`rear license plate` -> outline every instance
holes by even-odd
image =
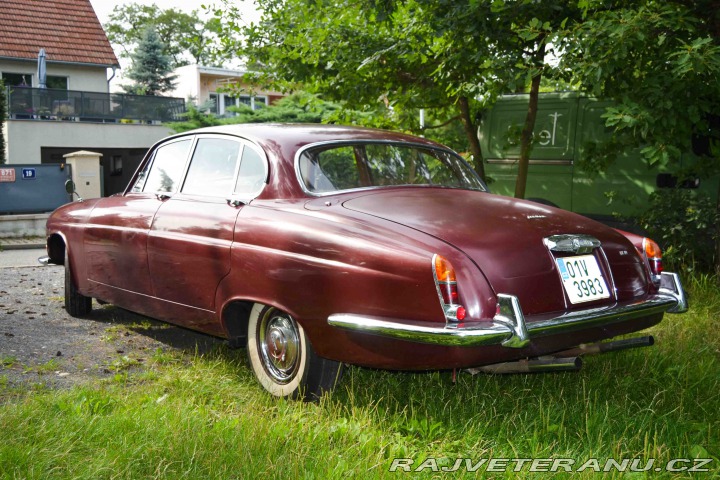
[[[581,303],[605,298],[609,298],[610,294],[595,257],[591,255],[582,255],[555,259],[562,278],[563,285],[570,301],[573,304]]]

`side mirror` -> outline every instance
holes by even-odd
[[[78,201],[82,202],[83,198],[77,193],[75,185],[73,181],[68,179],[65,183],[65,189],[68,194],[73,195],[73,194],[78,196]]]

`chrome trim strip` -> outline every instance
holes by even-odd
[[[593,249],[597,248],[601,246],[601,242],[593,236],[585,234],[562,234],[558,235],[554,235],[544,238],[544,242],[548,249],[555,252],[565,252],[579,254],[587,254],[592,253]]]
[[[502,342],[502,345],[511,348],[521,348],[527,345],[530,341],[524,315],[520,306],[518,298],[512,295],[498,294],[498,301],[499,311],[492,320],[510,328],[513,335],[509,338]]]
[[[409,321],[382,317],[374,317],[350,314],[332,314],[328,319],[328,325],[348,330],[379,335],[414,342],[446,346],[469,346],[502,345],[509,348],[523,348],[534,338],[566,333],[596,326],[616,323],[665,312],[678,313],[687,310],[687,302],[679,278],[676,274],[665,273],[665,277],[668,287],[642,301],[632,302],[565,313],[558,316],[527,321],[523,315],[517,296],[498,294],[500,312],[490,321],[481,321],[442,325],[432,322]]]
[[[688,310],[689,306],[679,275],[677,273],[667,272],[662,272],[660,276],[660,293],[672,296],[677,300],[677,305],[674,307],[668,310],[668,313],[683,313]]]
[[[379,317],[372,317],[349,314],[333,314],[328,319],[329,325],[340,328],[374,334],[414,342],[425,343],[448,346],[475,346],[499,344],[511,337],[510,328],[498,323],[489,322],[482,326],[463,327],[450,324],[446,326],[433,326],[438,324],[426,322],[401,323],[392,319]]]

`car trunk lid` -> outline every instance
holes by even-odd
[[[526,314],[540,313],[570,308],[584,308],[616,301],[614,293],[607,299],[572,305],[566,300],[555,258],[575,254],[566,252],[551,252],[543,240],[549,236],[565,234],[589,235],[599,240],[603,248],[592,251],[611,291],[614,276],[618,298],[637,296],[647,291],[647,284],[643,281],[640,260],[629,241],[619,233],[585,217],[544,205],[486,193],[455,189],[423,187],[390,189],[358,196],[344,202],[343,206],[348,209],[392,221],[431,235],[464,252],[482,271],[496,292],[518,296]]]

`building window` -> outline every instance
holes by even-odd
[[[263,96],[257,96],[241,95],[238,99],[240,104],[244,104],[254,110],[257,110],[267,105],[267,97]]]
[[[46,87],[49,89],[55,89],[68,90],[68,77],[48,75],[46,78]]]
[[[118,176],[122,175],[122,161],[123,159],[121,155],[113,155],[111,158],[111,169],[110,176]]]
[[[223,94],[210,94],[210,100],[216,99],[220,96],[220,107],[217,112],[213,111],[212,113],[216,113],[222,116],[234,116],[238,114],[229,110],[230,107],[238,107],[244,105],[254,110],[257,110],[268,105],[268,98],[265,96],[259,96],[241,95],[237,97]]]
[[[33,74],[22,74],[18,73],[2,72],[2,79],[5,86],[22,86],[31,87]]]
[[[218,105],[219,107],[218,98],[218,94],[216,93],[210,93],[209,98],[209,113],[215,114],[219,114],[219,112]]]
[[[237,112],[232,112],[228,111],[228,107],[232,107],[237,105],[236,98],[227,95],[223,95],[223,108],[224,106],[222,113],[223,114],[227,116],[235,116]]]

